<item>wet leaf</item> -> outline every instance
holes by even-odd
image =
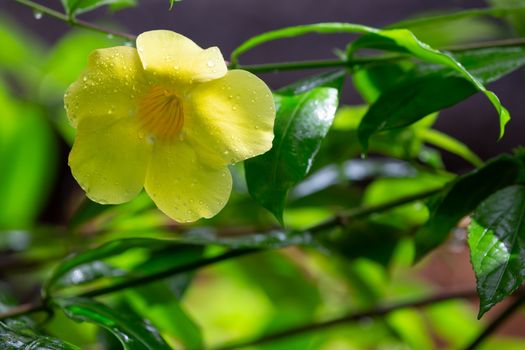
[[[89,299],[83,298],[73,298],[63,299],[59,298],[52,301],[70,318],[79,322],[89,322],[105,328],[115,335],[122,344],[125,350],[172,350],[158,332],[148,321],[142,319],[137,315],[128,310],[127,312],[113,310],[105,305]]]
[[[479,318],[497,303],[515,291],[525,280],[525,186],[517,185],[505,188],[495,193],[485,200],[474,212],[469,227],[468,241],[471,253],[471,260],[477,280],[477,289],[480,300]]]
[[[246,179],[249,191],[253,198],[272,213],[283,224],[283,212],[288,191],[306,176],[310,169],[323,139],[326,135],[332,123],[338,103],[338,90],[331,88],[319,87],[298,95],[290,96],[275,95],[277,112],[274,130],[275,136],[271,150],[260,156],[245,161]]]

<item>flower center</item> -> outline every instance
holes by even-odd
[[[140,101],[138,107],[138,116],[144,130],[151,137],[161,139],[166,139],[177,135],[182,128],[184,123],[184,114],[182,102],[176,94],[160,86],[154,86]]]

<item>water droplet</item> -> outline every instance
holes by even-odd
[[[84,76],[83,79],[84,82],[88,82],[86,81],[88,80],[86,76]]]
[[[259,129],[259,126],[257,125],[256,124],[255,129]]]
[[[40,20],[43,16],[43,13],[40,11],[34,11],[33,13],[34,17],[36,20]]]
[[[232,106],[232,110],[236,111],[238,108],[236,106]]]
[[[210,59],[207,63],[207,65],[210,69],[211,68],[215,66],[215,62],[214,62],[211,60]]]
[[[114,35],[110,33],[108,33],[107,36],[107,38],[111,40],[112,39],[114,38]]]

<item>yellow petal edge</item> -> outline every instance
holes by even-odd
[[[69,164],[74,177],[91,200],[104,204],[118,204],[131,200],[144,188],[160,210],[178,222],[191,222],[216,215],[227,203],[232,187],[232,179],[227,165],[267,152],[272,146],[275,108],[271,92],[264,82],[251,73],[240,70],[228,71],[220,50],[215,47],[204,49],[182,35],[164,29],[142,33],[137,39],[137,49],[123,46],[96,50],[90,55],[85,72],[67,90],[64,99],[67,114],[71,124],[78,129],[75,141],[69,157]]]

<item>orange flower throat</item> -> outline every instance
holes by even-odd
[[[145,132],[158,139],[169,139],[178,134],[182,128],[184,123],[184,113],[182,101],[176,94],[160,86],[154,86],[151,90],[144,95],[140,101],[138,107],[138,116]]]

